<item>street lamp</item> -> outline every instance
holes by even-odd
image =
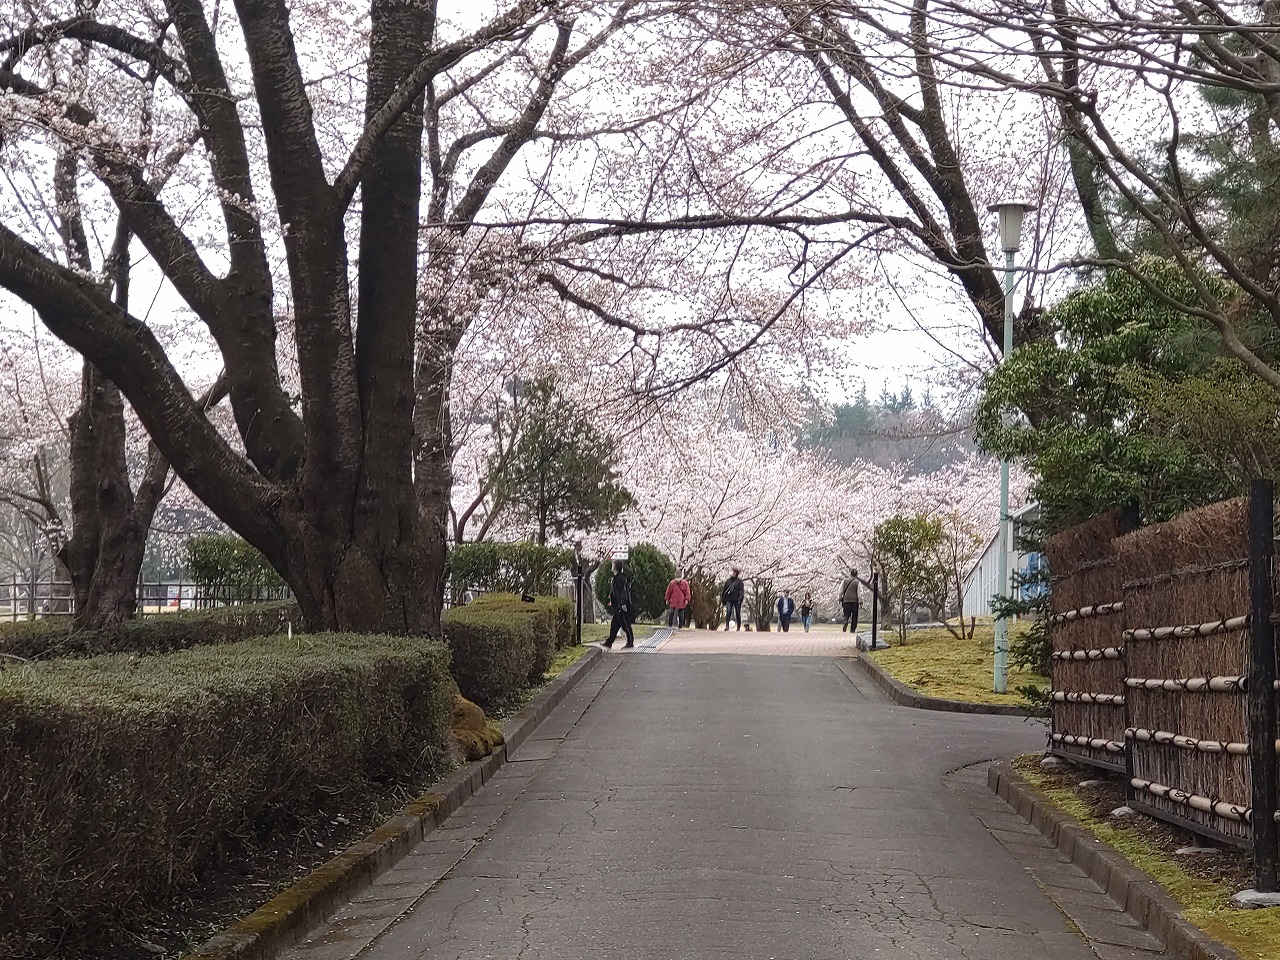
[[[1013,290],[1015,282],[1015,255],[1019,249],[1024,215],[1036,209],[1032,204],[1008,202],[989,206],[989,211],[997,213],[1001,247],[1005,255],[1004,286],[1004,313],[1002,362],[1008,358],[1013,348]],[[1000,516],[997,577],[1002,595],[1011,596],[1009,569],[1009,557],[1012,550],[1012,526],[1009,514],[1009,462],[1005,459],[1001,459]],[[994,690],[998,693],[1007,693],[1008,635],[1008,619],[1002,616],[995,621],[994,678]]]

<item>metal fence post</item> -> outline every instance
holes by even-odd
[[[1251,608],[1251,655],[1249,668],[1248,717],[1252,790],[1252,817],[1255,890],[1269,894],[1277,890],[1277,823],[1275,817],[1278,787],[1276,739],[1277,717],[1275,682],[1276,674],[1275,631],[1271,620],[1273,609],[1273,529],[1274,515],[1273,484],[1268,480],[1254,480],[1251,486],[1249,506],[1249,541]]]
[[[879,611],[878,604],[879,597],[878,592],[879,577],[873,562],[870,568],[872,593],[871,614],[871,641],[870,646],[873,651],[877,648]]]

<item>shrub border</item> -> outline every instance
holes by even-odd
[[[869,656],[859,653],[854,659],[858,665],[894,702],[907,707],[956,713],[1027,717],[1042,717],[1043,713],[1020,706],[1008,704],[987,704],[931,697],[921,694],[895,678]]]
[[[1097,838],[1073,817],[1059,810],[1050,799],[1020,776],[1012,767],[1012,761],[1000,761],[988,767],[988,787],[1101,887],[1117,905],[1165,945],[1165,956],[1179,960],[1240,960],[1235,951],[1212,938],[1182,916],[1179,906],[1161,885],[1107,844]]]
[[[368,886],[450,816],[485,784],[565,697],[604,657],[604,651],[594,647],[550,683],[532,702],[503,725],[505,744],[484,760],[468,763],[437,783],[364,838],[313,870],[254,912],[184,955],[184,960],[268,960],[302,940],[313,927]]]

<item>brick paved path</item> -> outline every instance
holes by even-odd
[[[667,654],[730,654],[839,657],[854,655],[855,636],[840,631],[839,626],[823,625],[815,627],[807,635],[799,626],[787,633],[775,631],[767,632],[684,629],[676,631],[663,629],[637,647],[640,652],[657,652]]]

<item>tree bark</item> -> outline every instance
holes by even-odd
[[[81,403],[71,419],[70,482],[72,521],[71,532],[58,555],[69,573],[74,601],[74,624],[81,628],[101,628],[132,619],[136,612],[136,588],[150,524],[160,496],[142,491],[137,499],[131,490],[125,453],[125,429],[123,405],[119,392],[95,367],[86,363],[82,376]],[[153,471],[149,469],[144,484],[154,483]],[[167,472],[166,462],[158,486]]]

